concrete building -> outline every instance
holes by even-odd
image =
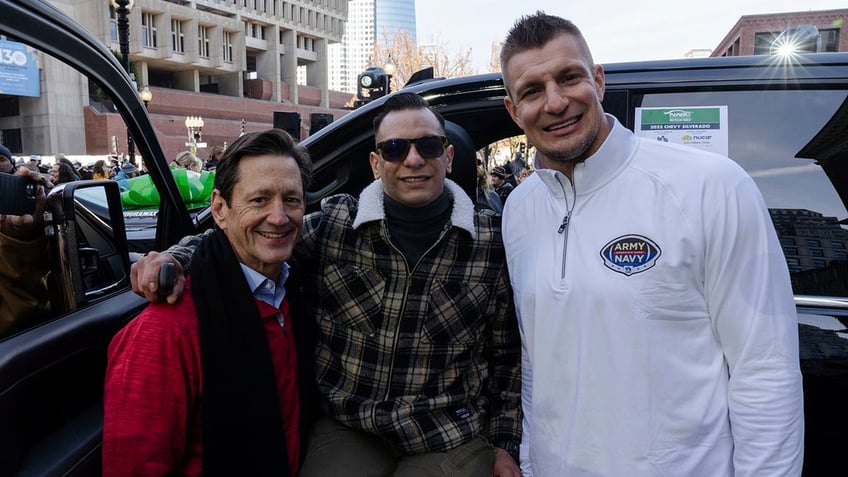
[[[185,116],[202,116],[205,122],[203,137],[209,147],[230,141],[239,135],[243,122],[247,132],[272,127],[277,112],[296,113],[301,118],[298,139],[308,136],[312,114],[331,115],[335,119],[348,112],[344,107],[352,95],[330,90],[328,46],[341,40],[348,14],[348,0],[135,0],[129,15],[129,57],[139,90],[146,86],[154,95],[148,106],[160,142],[171,157],[184,148],[186,139]],[[41,84],[39,97],[0,95],[0,118],[4,142],[17,154],[108,154],[128,152],[122,121],[96,93],[96,87],[68,67],[42,53],[39,62]],[[116,52],[120,50],[116,13],[108,0],[50,0]]]
[[[416,33],[415,0],[351,0],[349,6],[348,22],[341,43],[330,45],[330,89],[356,94],[356,83],[358,75],[370,65],[377,44],[390,44],[398,30],[406,31],[415,41]]]
[[[812,25],[818,28],[821,38],[821,52],[848,51],[848,9],[830,10],[749,15],[742,16],[710,55],[714,57],[769,54],[772,41],[784,30],[790,27],[802,25]]]

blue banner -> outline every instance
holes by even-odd
[[[36,97],[40,96],[40,76],[38,51],[24,44],[0,39],[0,94]]]

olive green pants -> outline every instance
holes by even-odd
[[[321,418],[314,426],[304,462],[298,476],[303,477],[491,477],[494,460],[494,450],[485,438],[480,436],[465,444],[446,452],[436,452],[409,456],[400,454],[375,436],[349,428],[329,418]]]

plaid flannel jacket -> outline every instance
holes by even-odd
[[[451,220],[436,242],[417,263],[407,265],[402,253],[390,242],[384,214],[382,182],[378,180],[364,189],[358,201],[347,194],[324,198],[320,211],[307,216],[295,254],[319,325],[315,370],[326,413],[343,424],[380,436],[403,453],[412,454],[450,450],[484,433],[491,442],[521,440],[520,384],[520,340],[501,238],[500,217],[489,212],[475,212],[473,203],[459,186],[448,180],[446,185],[454,200]],[[191,249],[172,248],[171,252],[185,265],[190,259]],[[194,239],[184,239],[181,244],[190,244]]]

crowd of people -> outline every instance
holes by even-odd
[[[304,197],[312,175],[309,157],[286,133],[275,129],[244,134],[216,157],[211,213],[216,226],[161,253],[152,251],[132,265],[132,289],[152,303],[112,339],[109,349],[104,399],[103,474],[120,475],[460,476],[469,477],[668,475],[707,476],[800,475],[803,458],[803,405],[796,316],[788,270],[763,200],[753,180],[727,156],[639,138],[603,110],[604,74],[577,27],[568,20],[540,12],[519,18],[507,35],[500,56],[506,95],[503,105],[535,149],[532,169],[510,165],[479,169],[476,201],[449,179],[455,151],[446,136],[444,118],[415,93],[398,92],[387,99],[374,122],[375,146],[369,158],[374,180],[356,197],[345,194],[324,198],[320,210],[306,215]],[[158,292],[159,270],[165,263],[174,265],[177,279],[163,300]],[[190,153],[175,159],[175,167],[197,167]],[[73,174],[57,161],[56,182]],[[0,229],[1,248],[14,226]],[[0,148],[0,172],[8,168]]]

